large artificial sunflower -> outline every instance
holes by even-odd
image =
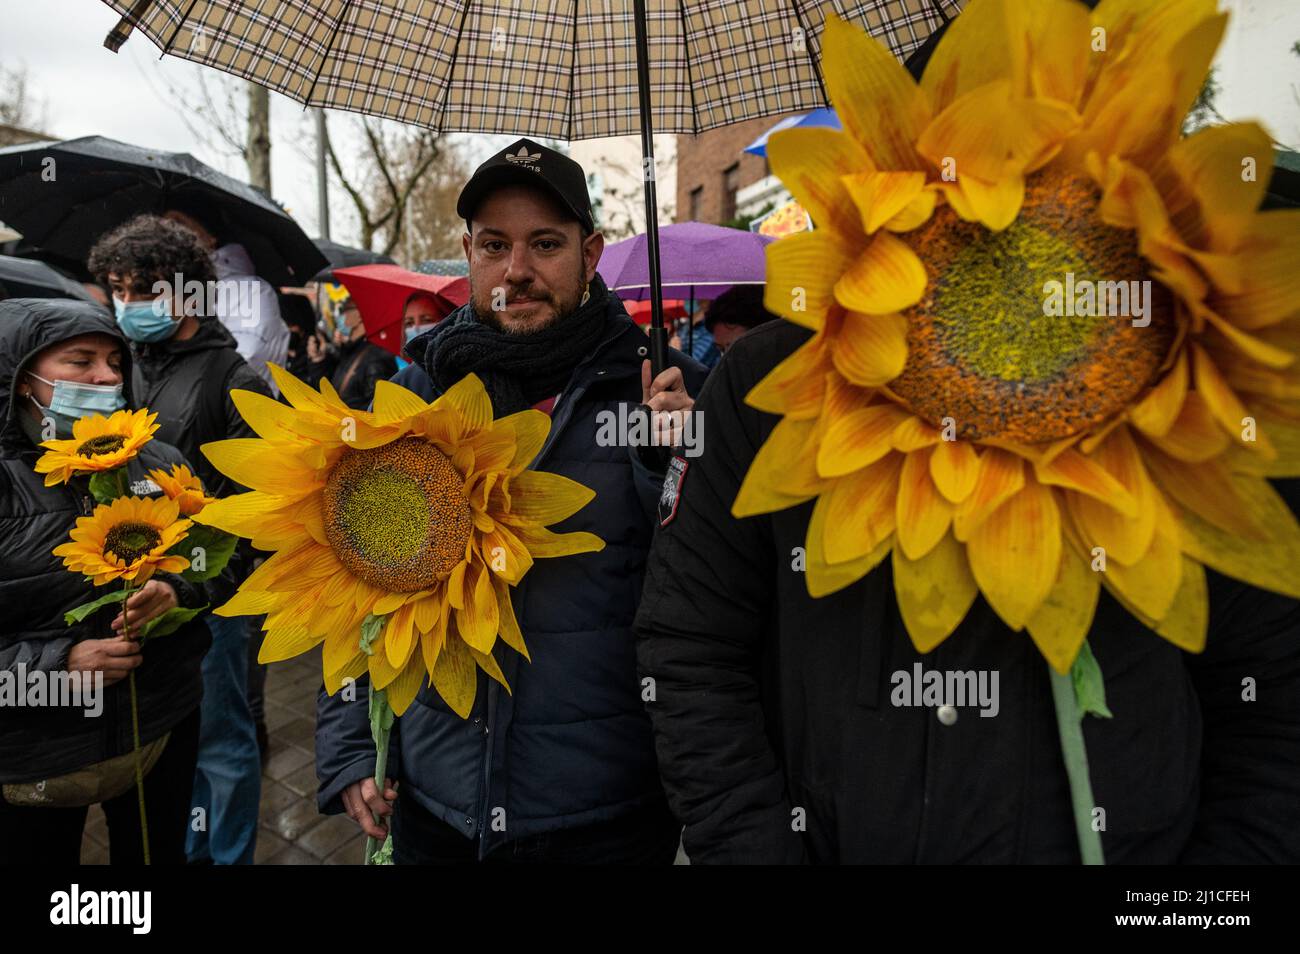
[[[957,627],[980,592],[1011,629],[1025,629],[1057,672],[1068,671],[1089,629],[1101,585],[1147,626],[1189,652],[1203,649],[1208,613],[1204,565],[1268,590],[1300,597],[1300,526],[1265,477],[1300,475],[1300,285],[1300,211],[1257,212],[1273,165],[1270,139],[1257,124],[1220,125],[1181,139],[1180,125],[1201,86],[1227,20],[1210,0],[1103,0],[1093,12],[1068,0],[973,0],[938,45],[918,85],[884,47],[831,15],[822,38],[825,83],[845,129],[796,129],[773,135],[768,148],[772,168],[811,213],[818,228],[769,246],[766,307],[816,334],[749,392],[748,404],[783,417],[757,455],[732,508],[737,517],[770,512],[816,498],[807,534],[807,586],[816,597],[860,579],[890,554],[900,612],[919,652],[931,651]]]
[[[45,475],[45,486],[65,483],[75,474],[113,470],[132,460],[160,427],[154,422],[158,414],[143,409],[135,411],[123,410],[115,412],[106,418],[98,413],[73,422],[73,438],[46,441],[39,445],[47,450],[35,463],[35,472]]]
[[[215,499],[205,493],[201,481],[186,465],[174,464],[170,471],[155,468],[147,474],[159,487],[168,498],[177,502],[181,514],[188,517],[198,513]]]
[[[167,499],[120,497],[110,503],[97,506],[91,516],[79,518],[70,534],[71,540],[55,548],[53,554],[62,558],[66,569],[88,576],[97,586],[119,578],[138,587],[148,581],[156,571],[178,573],[188,568],[189,560],[183,555],[169,555],[167,551],[183,539],[192,522],[179,518],[177,502]]]
[[[527,650],[514,615],[509,590],[530,568],[534,559],[600,550],[604,543],[589,532],[555,534],[545,527],[578,512],[595,494],[561,475],[527,470],[549,431],[549,417],[532,409],[493,421],[490,399],[478,378],[470,374],[431,404],[392,382],[378,383],[372,413],[349,409],[324,378],[319,393],[273,365],[273,375],[292,408],[249,391],[232,391],[236,406],[260,438],[227,440],[204,445],[203,452],[221,472],[253,490],[208,504],[195,520],[252,540],[253,547],[275,551],[216,612],[220,615],[267,614],[261,662],[284,660],[323,642],[324,681],[330,693],[367,670],[397,715],[404,712],[427,677],[455,712],[467,717],[476,694],[477,666],[506,685],[492,651],[497,638],[527,657]],[[360,644],[361,625],[371,616],[386,618],[380,635],[364,653]]]

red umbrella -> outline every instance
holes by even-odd
[[[650,325],[652,317],[652,303],[649,299],[641,301],[631,300],[623,301],[624,308],[638,325]],[[686,311],[683,301],[666,299],[662,301],[664,319],[670,321],[686,317]]]
[[[359,308],[368,339],[396,355],[401,355],[404,342],[402,324],[403,310],[412,293],[421,292],[431,295],[443,308],[437,319],[442,319],[469,300],[468,278],[425,274],[386,264],[375,264],[333,269],[335,280],[343,284]]]

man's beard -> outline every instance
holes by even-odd
[[[504,334],[525,336],[539,332],[562,320],[580,307],[582,292],[586,286],[584,266],[580,265],[577,277],[576,290],[571,301],[566,303],[558,299],[554,294],[548,293],[534,303],[534,308],[549,305],[553,316],[543,324],[537,326],[530,323],[525,327],[512,326],[502,320],[502,313],[488,308],[483,310],[471,277],[470,301],[471,307],[477,320]],[[509,290],[506,301],[522,294],[531,297],[538,293],[529,286],[518,286]]]

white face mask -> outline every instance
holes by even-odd
[[[430,330],[436,326],[435,323],[419,323],[406,328],[404,334],[404,341],[409,342],[418,336]]]

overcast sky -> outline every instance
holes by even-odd
[[[104,50],[102,42],[118,15],[100,0],[0,0],[0,65],[27,67],[31,92],[46,105],[44,130],[60,138],[97,134],[159,149],[188,151],[217,168],[242,180],[248,177],[242,159],[205,146],[187,128],[174,101],[167,96],[168,83],[198,100],[197,76],[203,68],[173,57],[162,58],[147,37],[135,33],[116,55]],[[1300,58],[1290,52],[1291,44],[1300,39],[1300,4],[1293,0],[1221,0],[1233,16],[1217,62],[1223,91],[1218,104],[1229,119],[1260,118],[1267,123],[1275,138],[1295,148],[1300,142]],[[318,235],[313,126],[309,115],[296,102],[272,93],[273,182],[275,194],[311,235]],[[345,242],[356,241],[356,230],[342,194],[331,196],[332,237]],[[476,161],[509,143],[508,137],[456,136]],[[344,114],[332,114],[331,130],[337,130],[340,149],[346,149],[345,131],[352,121]],[[222,74],[209,70],[214,90]]]

